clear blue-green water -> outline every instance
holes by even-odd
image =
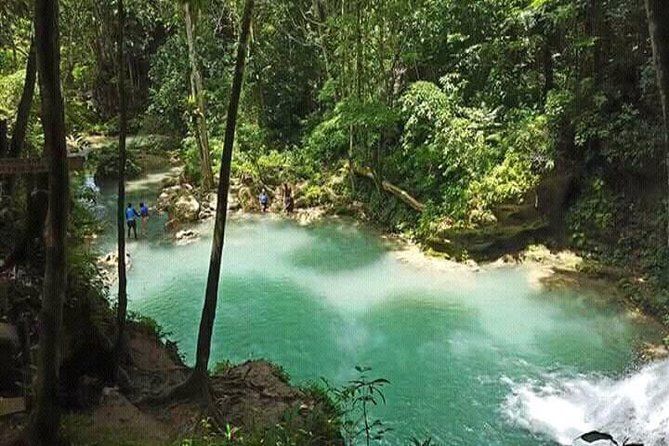
[[[371,376],[387,378],[391,383],[386,389],[387,405],[375,408],[373,414],[393,429],[386,437],[387,444],[408,444],[409,437],[432,438],[437,445],[550,445],[564,443],[581,429],[599,426],[597,417],[583,408],[591,401],[568,396],[576,383],[583,382],[602,390],[594,393],[604,405],[609,400],[602,383],[623,378],[632,368],[635,344],[654,337],[654,328],[636,322],[605,299],[573,292],[544,292],[531,285],[527,272],[518,268],[492,269],[474,273],[457,268],[449,271],[414,266],[399,261],[375,233],[346,221],[333,220],[307,228],[269,216],[232,219],[226,237],[222,277],[212,349],[212,366],[216,361],[266,358],[281,364],[296,383],[315,382],[322,377],[339,385],[356,376],[354,365],[372,366]],[[199,242],[177,247],[165,235],[161,218],[152,218],[147,238],[128,242],[133,264],[128,276],[130,309],[156,319],[179,345],[189,362],[193,361],[210,251],[210,225],[196,227],[203,234]],[[156,197],[150,190],[131,188],[131,199],[137,201]],[[113,250],[113,230],[100,244]],[[107,192],[103,196],[111,207],[115,196]]]

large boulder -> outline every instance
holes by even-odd
[[[201,206],[200,204],[194,196],[190,194],[182,194],[173,205],[173,217],[179,221],[194,221],[198,220]]]

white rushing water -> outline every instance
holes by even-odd
[[[566,379],[556,374],[547,375],[542,382],[530,381],[522,383],[511,383],[513,391],[505,403],[504,408],[508,417],[520,426],[537,434],[544,434],[562,445],[571,445],[579,435],[592,430],[607,432],[614,436],[621,445],[626,438],[631,442],[640,442],[647,446],[669,446],[669,359],[646,366],[618,380],[608,378],[587,376]]]

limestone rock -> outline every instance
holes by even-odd
[[[180,196],[174,204],[173,209],[173,213],[175,218],[182,221],[195,221],[198,219],[201,206],[199,202],[195,198],[193,195],[188,194]]]

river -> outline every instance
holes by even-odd
[[[370,376],[387,378],[391,383],[384,392],[388,403],[375,408],[373,414],[393,430],[385,436],[387,444],[407,444],[410,437],[427,438],[440,445],[544,445],[569,444],[578,434],[597,427],[654,446],[665,444],[669,430],[668,362],[635,369],[635,346],[646,340],[657,340],[656,329],[641,322],[599,296],[567,291],[547,292],[533,286],[526,270],[519,268],[488,269],[475,273],[463,269],[435,270],[401,262],[376,234],[348,221],[332,220],[306,228],[268,215],[232,219],[226,236],[222,280],[212,347],[212,363],[262,357],[280,363],[296,383],[318,382],[321,377],[339,385],[356,376],[355,365],[372,367]],[[148,238],[128,242],[133,264],[128,276],[129,308],[157,320],[177,343],[190,364],[193,360],[211,245],[210,225],[199,225],[203,238],[186,246],[176,246],[165,234],[161,218],[152,219]],[[110,227],[101,240],[102,249],[113,249],[113,191],[103,191]],[[130,199],[154,201],[156,193],[153,182],[130,183]]]

